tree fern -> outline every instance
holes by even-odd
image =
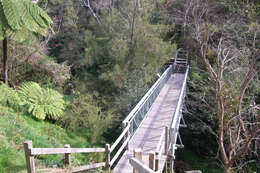
[[[30,113],[35,117],[39,119],[43,120],[47,117],[51,119],[56,119],[62,116],[65,108],[64,107],[65,103],[61,94],[56,91],[52,89],[45,89],[40,87],[37,83],[33,82],[26,82],[28,83],[23,83],[18,91],[18,93],[21,99],[25,104],[28,111]]]
[[[5,84],[4,83],[0,83],[0,104],[4,106],[9,106],[14,108],[18,108],[20,106],[21,102],[20,98],[19,98],[17,93],[13,89],[9,87]]]
[[[3,60],[4,80],[7,84],[8,78],[6,65],[7,63],[7,40],[10,39],[20,42],[24,41],[25,39],[30,38],[30,33],[37,36],[46,36],[49,28],[53,31],[51,27],[52,21],[50,17],[38,6],[29,0],[0,0],[0,40],[3,40],[3,47],[6,47],[6,49],[3,48]]]
[[[35,4],[33,3],[29,0],[2,0],[0,1],[1,25],[1,30],[3,31],[2,36],[4,38],[10,36],[8,35],[13,35],[18,32],[26,30],[28,32],[19,32],[23,33],[23,38],[21,34],[20,34],[19,38],[22,38],[15,41],[21,41],[27,38],[29,31],[37,35],[39,35],[46,36],[52,22],[51,18],[39,7]],[[17,37],[12,37],[15,38]]]

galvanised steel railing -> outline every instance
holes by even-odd
[[[125,126],[130,125],[129,134],[132,137],[137,129],[140,125],[142,121],[145,117],[147,113],[151,107],[153,103],[159,94],[164,85],[168,80],[170,76],[172,73],[172,65],[170,65],[155,83],[134,108],[125,119],[123,122],[124,127]]]
[[[177,106],[173,117],[169,131],[169,146],[168,144],[169,150],[169,154],[174,157],[175,155],[175,151],[177,148],[177,139],[179,131],[180,121],[182,117],[182,110],[185,98],[186,92],[187,81],[189,70],[189,66],[187,66],[186,69],[185,75],[183,83],[180,94],[178,100]]]

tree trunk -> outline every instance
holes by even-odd
[[[8,72],[7,67],[7,39],[6,37],[3,41],[3,67],[4,77],[4,81],[7,85],[8,81],[8,77],[7,70]]]
[[[226,165],[224,167],[224,173],[232,173],[231,168],[230,166]]]

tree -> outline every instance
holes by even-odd
[[[37,37],[42,36],[46,36],[49,28],[51,28],[52,21],[50,17],[39,7],[34,3],[29,0],[2,0],[0,3],[0,38],[3,42],[3,71],[4,75],[3,79],[5,83],[8,83],[7,55],[8,47],[8,39],[10,39],[18,42],[22,42],[28,38],[30,38],[30,33]]]
[[[187,0],[188,7],[183,13],[187,22],[185,27],[190,40],[193,44],[186,47],[191,47],[196,44],[193,48],[194,55],[198,58],[198,61],[204,64],[204,68],[202,67],[209,76],[209,84],[215,95],[215,115],[217,119],[217,129],[216,133],[223,169],[225,173],[231,173],[234,165],[239,164],[238,160],[249,152],[251,144],[256,140],[260,130],[260,113],[255,102],[255,98],[249,93],[253,91],[252,85],[259,74],[259,63],[260,49],[258,44],[260,37],[260,28],[259,24],[251,22],[245,22],[242,16],[230,19],[230,13],[228,5],[222,5],[212,1],[193,1]]]

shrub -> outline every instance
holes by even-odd
[[[19,104],[21,104],[21,101],[17,93],[13,89],[9,87],[5,84],[4,83],[0,83],[0,104],[4,106],[9,106],[14,108],[18,108]]]
[[[65,107],[65,103],[61,94],[56,91],[52,89],[45,89],[40,87],[38,83],[32,82],[26,82],[21,85],[18,91],[19,96],[24,104],[28,112],[38,119],[45,120],[46,116],[50,119],[57,119],[63,115]]]

